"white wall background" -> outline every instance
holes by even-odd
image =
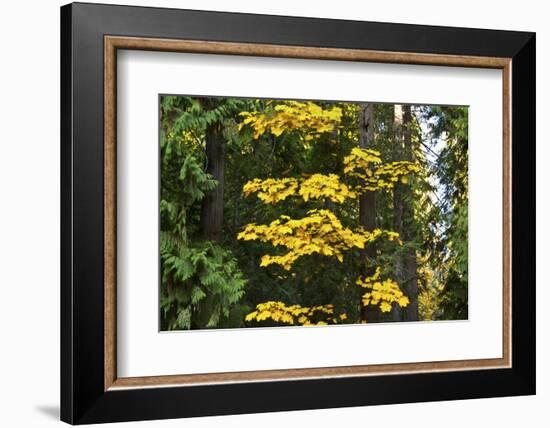
[[[8,427],[42,427],[58,425],[59,387],[59,66],[59,7],[63,2],[56,0],[29,0],[5,2],[0,7],[0,26],[2,51],[0,73],[0,241],[0,425]],[[550,157],[547,131],[542,125],[550,110],[543,100],[549,94],[549,68],[550,34],[544,2],[532,0],[516,1],[495,1],[463,0],[451,3],[431,0],[376,2],[345,0],[334,2],[279,0],[267,2],[239,0],[165,0],[119,1],[127,4],[378,21],[537,31],[537,113],[538,243],[537,265],[543,266],[550,255],[546,241],[550,239],[549,226],[543,215],[550,209],[548,190],[545,184],[550,182],[550,169],[543,162]],[[539,426],[548,416],[545,407],[550,401],[550,370],[545,362],[549,359],[549,311],[542,305],[550,296],[547,286],[549,274],[539,269],[537,276],[538,396],[532,397],[508,398],[295,412],[165,421],[143,422],[139,426],[180,427],[252,427],[311,426],[322,427],[363,425],[461,428],[486,424],[503,428],[532,424]]]

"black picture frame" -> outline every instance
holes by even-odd
[[[535,37],[534,33],[245,14],[74,3],[61,7],[61,420],[73,424],[78,424],[339,407],[535,394]],[[373,376],[117,390],[104,390],[104,245],[104,155],[103,146],[104,128],[104,35],[355,49],[433,54],[501,57],[512,58],[512,267],[512,367],[504,369],[455,371]]]

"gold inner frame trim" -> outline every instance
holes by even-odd
[[[104,390],[151,387],[186,386],[209,384],[275,381],[320,378],[357,377],[361,376],[505,368],[511,367],[511,272],[511,192],[512,176],[511,153],[511,58],[411,53],[261,44],[108,36],[104,36],[104,386]],[[116,228],[116,176],[116,117],[117,49],[271,57],[387,63],[468,67],[501,69],[503,85],[503,248],[503,321],[502,325],[503,341],[502,358],[412,363],[348,366],[235,372],[118,378],[116,363]]]

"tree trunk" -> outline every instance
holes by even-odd
[[[359,119],[359,147],[363,149],[372,148],[374,143],[374,125],[373,104],[363,104]],[[371,231],[376,228],[376,203],[375,192],[367,191],[359,196],[359,225],[365,229]],[[364,260],[364,265],[361,273],[368,276],[374,274],[374,260],[376,256],[376,249],[374,244],[370,244],[366,249],[362,251],[362,256]],[[360,312],[362,321],[367,321],[370,323],[380,321],[380,311],[377,307],[371,306],[366,307],[360,302],[361,311]]]
[[[224,196],[225,160],[226,142],[222,134],[222,128],[220,123],[216,123],[209,126],[205,131],[206,147],[206,172],[212,175],[218,183],[216,187],[213,191],[207,193],[203,200],[201,222],[204,239],[219,242],[221,238],[223,222]]]
[[[418,292],[416,252],[414,247],[410,245],[402,250],[398,255],[395,262],[396,279],[403,291],[408,297],[410,301],[409,305],[402,309],[396,307],[392,308],[392,317],[394,321],[418,321]],[[412,202],[413,196],[411,186],[400,182],[395,185],[393,193],[394,207],[394,231],[398,232],[404,245],[411,244],[415,239],[414,222],[414,212]],[[396,105],[394,112],[394,128],[396,144],[394,161],[402,160],[413,161],[413,154],[411,132],[412,115],[410,106],[404,105]]]

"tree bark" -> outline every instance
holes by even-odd
[[[395,265],[396,280],[410,301],[409,305],[402,309],[396,307],[392,308],[392,317],[394,321],[418,321],[418,292],[416,252],[414,246],[408,246],[398,254]],[[394,187],[393,195],[394,205],[394,231],[398,232],[404,245],[410,244],[415,240],[414,213],[412,201],[413,193],[410,185],[399,182]],[[413,154],[411,128],[412,118],[411,107],[406,105],[396,105],[394,112],[394,128],[396,144],[395,151],[395,160],[413,161]]]
[[[374,143],[374,125],[373,104],[363,104],[359,119],[359,147],[363,149],[372,148]],[[376,193],[371,191],[367,191],[359,196],[359,225],[365,229],[371,231],[376,228]],[[373,262],[376,256],[376,249],[374,244],[370,244],[366,249],[361,252],[364,263],[362,274],[368,276],[374,274],[374,267]],[[360,313],[362,321],[366,321],[371,323],[380,321],[380,312],[378,308],[373,306],[364,306],[361,300],[360,305],[361,309]]]
[[[216,123],[209,126],[205,131],[206,149],[206,172],[212,175],[218,183],[215,189],[207,194],[203,200],[202,205],[202,210],[201,222],[204,239],[219,242],[222,234],[224,202],[225,161],[226,143],[222,133],[222,127],[220,123]]]

